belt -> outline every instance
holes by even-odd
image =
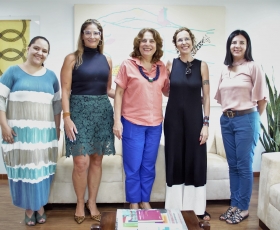
[[[245,110],[238,110],[240,111],[234,110],[228,110],[223,112],[223,115],[227,116],[228,118],[232,118],[236,116],[240,116],[251,113],[257,111],[257,109],[258,108],[254,107],[253,108]]]

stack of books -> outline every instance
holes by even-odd
[[[136,210],[128,209],[117,209],[116,224],[116,229],[119,230],[186,230],[188,229],[186,225],[180,210],[158,209],[147,209],[149,210],[141,209]]]

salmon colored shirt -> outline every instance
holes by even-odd
[[[222,72],[215,98],[219,104],[221,104],[223,112],[230,109],[235,110],[246,110],[257,106],[257,101],[263,100],[263,99],[267,100],[268,96],[268,92],[267,90],[265,76],[263,72],[259,66],[255,62],[251,61],[248,61],[237,67],[237,73],[230,72],[230,68],[227,66],[225,66]]]
[[[130,58],[121,63],[120,69],[116,78],[115,83],[119,85],[124,91],[122,102],[122,116],[129,121],[134,124],[146,126],[155,126],[159,125],[163,121],[162,106],[162,92],[169,92],[169,80],[167,76],[167,71],[165,66],[163,62],[159,61],[152,65],[152,69],[149,74],[141,64],[139,58]],[[156,76],[156,68],[158,64],[160,68],[160,74],[158,79],[154,82],[150,82],[142,76],[139,70],[138,66],[142,66],[143,71],[148,77],[153,78]]]

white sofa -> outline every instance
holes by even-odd
[[[261,167],[259,183],[259,189],[258,206],[257,215],[259,219],[259,225],[262,229],[279,230],[280,228],[280,152],[276,152],[272,153],[266,153],[262,154]]]
[[[210,135],[208,139],[207,146],[208,151],[207,158],[208,162],[207,175],[207,200],[230,199],[229,182],[228,167],[221,135],[218,127],[218,130],[210,130]],[[125,176],[123,170],[121,141],[115,138],[116,155],[112,156],[104,156],[102,164],[103,169],[100,187],[97,198],[97,203],[126,203],[124,186]],[[72,157],[68,158],[65,157],[65,149],[64,136],[62,131],[59,143],[59,154],[57,164],[57,168],[50,192],[49,203],[76,203],[76,198],[72,183],[72,176],[73,162]],[[165,186],[166,188],[165,175],[164,138],[162,138],[161,143],[159,147],[158,156],[156,164],[156,176],[151,196],[151,202],[164,202],[165,198]],[[87,191],[85,199],[87,201]]]

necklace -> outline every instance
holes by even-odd
[[[237,66],[242,65],[245,61],[246,63],[246,59],[242,59],[242,60],[235,62],[232,63],[233,68],[235,66]]]
[[[139,70],[142,76],[150,82],[156,81],[159,77],[160,73],[159,65],[157,65],[156,74],[157,75],[153,78],[151,78],[147,76],[146,75],[143,71],[143,70],[142,66],[138,66],[139,68]]]

